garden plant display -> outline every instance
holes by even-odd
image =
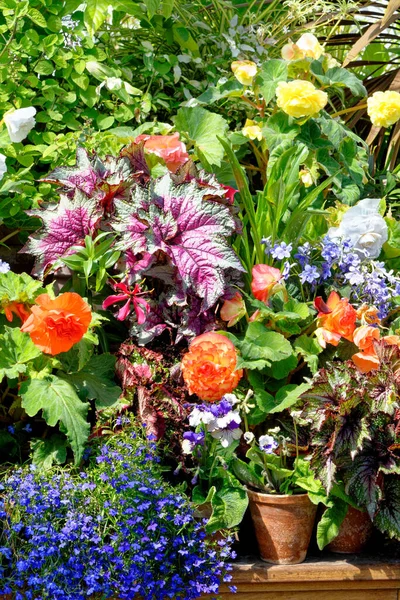
[[[400,93],[391,88],[369,92],[369,85],[330,43],[326,25],[306,26],[306,1],[280,7],[238,6],[233,2],[197,3],[197,22],[186,4],[163,0],[58,3],[51,0],[8,0],[0,5],[0,108],[0,440],[0,597],[23,599],[139,598],[148,599],[215,597],[224,582],[234,594],[231,572],[243,520],[251,513],[259,546],[249,550],[268,562],[288,565],[305,560],[315,521],[318,549],[338,545],[349,517],[362,514],[366,541],[371,531],[389,544],[400,542],[400,225],[398,220],[396,146],[400,116]],[[359,112],[387,143],[386,161],[349,116]],[[136,35],[140,47],[129,56],[130,43]]]

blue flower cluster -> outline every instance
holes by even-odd
[[[102,447],[90,469],[77,476],[67,472],[38,473],[33,469],[15,471],[0,487],[0,594],[13,594],[14,600],[83,600],[93,595],[109,598],[131,599],[137,597],[154,600],[172,598],[192,600],[204,594],[217,594],[221,579],[229,582],[231,566],[226,563],[234,556],[228,539],[212,544],[206,540],[203,524],[196,519],[186,498],[162,480],[154,450],[148,443],[139,443],[135,437],[120,435]]]
[[[391,271],[386,270],[384,263],[369,258],[363,255],[362,251],[355,249],[350,240],[331,239],[326,235],[320,242],[313,245],[307,242],[297,248],[292,255],[292,245],[284,242],[278,242],[272,245],[268,239],[263,240],[266,254],[277,260],[283,260],[282,271],[285,280],[297,276],[302,286],[308,284],[313,292],[321,284],[339,288],[348,287],[351,301],[355,303],[373,305],[378,309],[380,318],[386,317],[393,306],[393,297],[400,295],[400,278]]]

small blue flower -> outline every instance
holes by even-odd
[[[286,258],[290,258],[292,250],[292,244],[287,244],[284,242],[277,242],[270,251],[271,256],[275,259],[278,260],[282,260]]]
[[[304,270],[300,273],[299,277],[302,284],[306,283],[306,282],[310,284],[315,284],[318,280],[320,276],[320,274],[317,268],[317,267],[310,265],[305,265]]]

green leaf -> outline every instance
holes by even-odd
[[[286,140],[293,141],[301,131],[300,125],[294,123],[294,119],[282,112],[278,112],[270,117],[266,122],[262,128],[263,136],[266,142],[268,149],[271,150]]]
[[[76,389],[80,397],[85,400],[90,399],[96,400],[96,409],[99,410],[115,405],[122,392],[121,388],[116,385],[114,381],[115,373],[115,356],[107,353],[100,354],[102,355],[92,356],[90,359],[79,372],[66,374],[60,371],[56,374],[71,383]]]
[[[45,28],[47,27],[47,23],[45,18],[42,13],[38,10],[32,7],[31,7],[28,12],[28,16],[34,23],[40,27]]]
[[[62,429],[66,434],[74,454],[75,464],[79,464],[91,428],[87,422],[88,404],[81,401],[72,386],[66,381],[51,374],[44,379],[32,379],[22,383],[20,393],[22,400],[22,406],[29,416],[34,416],[41,410],[45,421],[51,427],[55,427],[59,421]]]
[[[185,107],[178,110],[175,120],[175,125],[178,131],[185,136],[194,144],[200,160],[205,160],[207,164],[220,166],[224,153],[224,149],[216,136],[224,137],[228,128],[228,124],[222,116],[212,113],[201,107],[195,107],[191,108]]]
[[[43,293],[42,283],[39,281],[34,279],[25,273],[17,274],[9,270],[8,272],[0,275],[0,307],[5,306],[9,303],[14,302],[31,304],[39,294]]]
[[[1,349],[0,356],[0,382],[5,376],[11,379],[16,378],[21,374],[27,372],[27,363],[33,360],[42,354],[41,350],[32,342],[28,334],[23,332],[18,328],[5,327],[5,333],[0,336],[0,345]]]
[[[87,90],[89,83],[89,79],[87,75],[83,73],[81,74],[74,72],[71,73],[71,78],[74,83],[80,88],[83,90]]]
[[[267,105],[271,101],[275,94],[278,83],[283,81],[286,82],[288,77],[288,66],[287,62],[279,59],[271,59],[261,65],[255,80],[255,85],[259,87],[261,93]]]
[[[317,541],[319,549],[323,550],[325,546],[329,544],[332,540],[336,538],[339,532],[340,527],[343,522],[348,510],[349,506],[346,502],[336,498],[334,502],[333,506],[327,508],[323,514],[321,519],[318,524],[317,531]]]
[[[88,32],[90,36],[93,36],[95,33],[101,26],[106,19],[108,7],[110,4],[110,0],[87,0],[85,9],[84,14],[84,23]]]
[[[144,4],[146,5],[148,16],[151,19],[155,14],[158,10],[161,4],[161,0],[144,0]]]
[[[35,72],[39,73],[41,75],[49,75],[53,73],[54,69],[53,63],[51,61],[47,60],[40,60],[36,65],[34,68]]]
[[[36,439],[31,441],[32,459],[32,463],[42,470],[48,470],[55,464],[61,464],[65,463],[67,455],[67,441],[65,437],[54,433],[49,439]]]
[[[243,483],[257,489],[265,490],[265,486],[262,477],[258,476],[253,466],[237,458],[231,464],[234,475]]]
[[[354,96],[367,96],[367,91],[359,78],[355,74],[348,70],[341,67],[333,67],[324,72],[321,64],[318,60],[311,63],[311,71],[319,82],[326,87],[338,87],[336,88],[347,87],[351,91]]]
[[[318,342],[315,338],[308,337],[307,335],[301,335],[294,343],[294,350],[302,356],[309,366],[312,373],[315,374],[318,369],[318,355],[322,352],[322,348]]]
[[[241,522],[248,505],[248,498],[246,490],[241,487],[230,487],[224,486],[221,490],[217,491],[214,495],[211,502],[213,511],[210,519],[205,529],[210,533],[222,529],[235,527]]]
[[[274,400],[273,396],[263,389],[253,386],[254,395],[254,399],[256,403],[255,407],[251,409],[247,416],[248,423],[251,425],[258,425],[264,421],[269,411],[269,407],[274,406]],[[250,371],[253,375],[255,373]]]
[[[274,402],[274,406],[270,409],[269,413],[275,413],[280,412],[296,404],[300,395],[306,391],[310,388],[310,384],[304,383],[299,385],[291,384],[280,388],[275,397]]]
[[[206,104],[211,104],[223,98],[240,96],[243,91],[243,86],[236,78],[232,78],[226,82],[217,86],[209,88],[198,97],[196,101]],[[244,139],[248,142],[247,138]]]
[[[243,341],[239,343],[239,348],[242,356],[239,357],[238,366],[243,367],[243,363],[246,363],[246,368],[262,368],[269,365],[273,362],[282,360],[293,354],[292,346],[288,340],[286,340],[282,334],[275,332],[267,331],[263,324],[256,322],[248,324],[246,335]],[[264,362],[263,367],[258,361]],[[252,365],[253,361],[257,361]]]
[[[100,130],[104,130],[107,129],[113,125],[115,118],[112,116],[103,115],[99,114],[96,120],[98,126]]]

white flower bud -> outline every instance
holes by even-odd
[[[36,109],[33,107],[25,107],[5,114],[3,118],[6,125],[11,142],[20,142],[26,138],[28,134],[35,126],[35,119]]]

